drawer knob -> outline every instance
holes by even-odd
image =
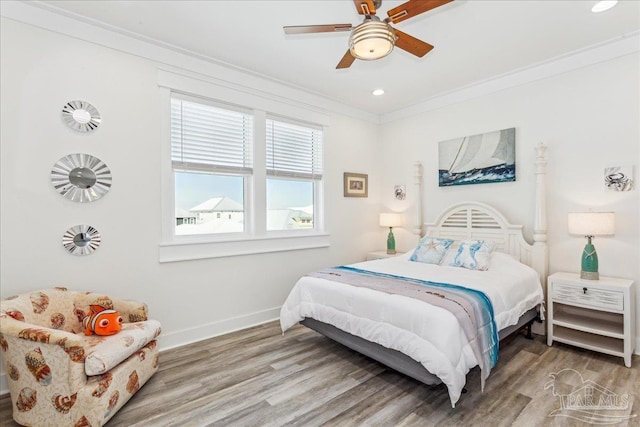
[[[588,287],[583,287],[583,293],[586,294],[588,289],[586,288]]]

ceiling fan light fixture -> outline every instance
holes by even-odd
[[[374,19],[376,16],[366,18],[364,22],[353,29],[349,39],[349,48],[352,55],[356,58],[363,60],[372,60],[379,59],[388,55],[393,49],[396,38],[394,31],[387,23]]]

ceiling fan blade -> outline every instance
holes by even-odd
[[[453,1],[454,0],[410,0],[386,12],[388,16],[387,21],[393,23],[397,23],[433,9]]]
[[[345,54],[336,67],[336,69],[348,68],[352,65],[356,58],[351,54],[350,50],[347,50],[346,54]]]
[[[373,0],[353,0],[357,10],[358,14],[363,15],[376,15],[376,9],[375,4]]]
[[[421,57],[425,55],[435,47],[427,43],[394,28],[394,31],[397,37],[395,44],[395,46],[400,48],[416,56]]]
[[[352,28],[352,24],[331,24],[329,25],[313,25],[291,26],[284,26],[283,29],[286,34],[301,34],[310,33],[333,32],[339,32],[350,31]]]

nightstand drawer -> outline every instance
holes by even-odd
[[[553,287],[553,295],[554,301],[570,304],[579,304],[599,308],[617,310],[621,311],[624,310],[624,294],[618,291],[589,288],[588,286],[582,287],[555,283]]]

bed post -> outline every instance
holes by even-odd
[[[414,228],[413,232],[417,235],[419,240],[422,236],[423,227],[422,206],[422,176],[423,170],[422,165],[420,161],[416,161],[414,164],[414,180],[416,199],[416,215]]]
[[[538,272],[543,287],[546,291],[546,279],[548,272],[547,224],[546,209],[546,186],[545,182],[546,168],[546,145],[540,143],[535,148],[536,152],[535,169],[536,178],[535,189],[535,211],[532,256],[532,267]]]

